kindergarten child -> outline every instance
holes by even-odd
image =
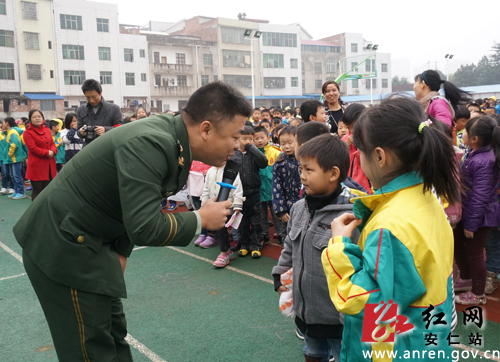
[[[56,161],[56,167],[58,173],[61,170],[66,161],[65,160],[65,145],[60,135],[60,123],[56,120],[50,120],[49,125],[52,135],[53,140],[56,146],[57,152],[55,157]]]
[[[270,110],[266,109],[265,109],[261,111],[261,121],[265,119],[266,120],[271,120],[271,114]]]
[[[323,104],[318,101],[314,100],[310,100],[303,103],[300,108],[300,113],[304,122],[318,121],[316,122],[326,123],[328,117],[325,111]]]
[[[342,120],[341,118],[338,123],[338,134],[340,138],[344,137],[344,136],[349,134],[349,130],[348,128]]]
[[[340,362],[365,360],[365,353],[383,351],[403,355],[407,351],[434,351],[446,355],[439,361],[449,361],[452,349],[447,340],[451,332],[452,306],[454,302],[452,288],[453,248],[453,234],[439,201],[430,190],[434,187],[438,195],[452,203],[459,199],[454,150],[449,138],[437,129],[428,127],[427,117],[417,101],[402,97],[391,97],[368,109],[361,115],[354,128],[354,143],[360,152],[362,168],[376,191],[373,195],[357,198],[354,203],[354,215],[345,214],[331,223],[332,238],[327,249],[322,254],[322,261],[329,287],[331,299],[338,311],[345,314],[342,350]],[[368,315],[368,305],[383,303],[397,304],[399,318],[397,324],[400,331],[393,342],[362,343],[363,317]],[[422,331],[443,337],[435,340],[435,346],[426,344]],[[351,234],[357,228],[362,231],[358,244],[351,242]],[[412,324],[413,332],[404,333],[406,321]],[[440,324],[432,316],[439,316]],[[392,361],[392,356],[383,360]]]
[[[489,116],[482,116],[470,120],[465,126],[463,134],[463,141],[465,145],[469,146],[461,164],[461,173],[465,181],[465,195],[462,201],[462,219],[454,230],[455,242],[455,257],[460,273],[460,278],[455,284],[455,291],[465,291],[454,299],[458,304],[471,305],[481,305],[486,304],[485,287],[487,272],[484,257],[484,249],[488,232],[491,228],[500,226],[500,205],[498,201],[498,186],[500,179],[500,128],[494,119]]]
[[[283,152],[279,155],[273,167],[273,174],[272,181],[273,185],[272,194],[272,200],[273,210],[280,220],[286,223],[278,235],[278,241],[281,245],[286,235],[286,225],[289,221],[290,211],[292,207],[300,198],[300,194],[301,184],[299,170],[299,163],[295,155],[296,131],[296,127],[288,126],[281,130],[279,137],[280,139],[280,145]]]
[[[259,124],[261,120],[261,112],[260,108],[254,108],[252,114],[252,118],[251,116],[250,120],[254,126],[260,125]]]
[[[272,185],[273,165],[280,154],[280,150],[270,145],[269,144],[269,137],[265,128],[260,126],[254,128],[254,141],[255,145],[266,157],[268,161],[268,166],[265,168],[260,170],[260,175],[262,184],[260,189],[262,206],[262,213],[261,218],[263,243],[267,245],[270,241],[269,236],[268,209],[270,209],[277,234],[282,233],[283,224],[276,216],[273,210],[272,201]],[[260,249],[258,252],[260,258]]]
[[[3,128],[4,141],[7,145],[4,149],[5,153],[2,160],[8,169],[7,173],[10,177],[10,179],[14,187],[15,193],[9,194],[8,198],[11,198],[15,200],[21,199],[26,197],[21,172],[22,164],[24,160],[24,152],[22,146],[22,142],[19,133],[24,132],[16,126],[15,119],[11,117],[7,117],[4,121]]]
[[[260,258],[260,250],[262,246],[260,242],[260,235],[262,231],[261,220],[261,198],[260,191],[261,183],[260,170],[266,168],[268,164],[267,158],[253,144],[253,138],[254,132],[252,127],[245,126],[239,140],[239,149],[235,151],[234,160],[240,163],[239,175],[241,180],[245,199],[242,212],[243,216],[239,227],[240,243],[230,248],[231,251],[238,251],[239,257],[245,257],[250,252],[253,258]]]
[[[354,103],[346,108],[342,117],[341,120],[347,127],[350,132],[341,139],[346,142],[349,148],[350,160],[349,176],[371,194],[371,187],[369,182],[361,167],[360,158],[360,154],[359,152],[353,143],[353,139],[352,130],[357,120],[366,108],[362,105],[358,103]]]
[[[463,143],[463,134],[465,130],[465,126],[469,120],[471,116],[470,112],[466,107],[459,106],[456,111],[454,120],[456,132],[456,146],[462,150],[465,150],[468,146]]]
[[[295,117],[291,119],[289,119],[289,125],[292,126],[298,127],[299,125],[303,123],[303,120],[301,118]]]
[[[305,345],[304,350],[305,361],[329,361],[331,354],[338,362],[341,345],[343,328],[342,317],[330,301],[327,281],[321,265],[321,252],[327,246],[331,236],[330,225],[333,219],[347,213],[353,212],[350,198],[354,196],[341,183],[347,175],[349,164],[349,155],[347,145],[338,138],[332,137],[329,133],[317,137],[301,146],[297,155],[300,162],[301,174],[300,178],[307,192],[306,198],[299,201],[292,207],[288,224],[288,234],[284,242],[284,248],[276,266],[272,270],[275,290],[280,294],[288,289],[281,285],[280,276],[293,267],[293,302],[296,315],[295,323],[304,336]]]

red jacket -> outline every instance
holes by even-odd
[[[57,155],[57,150],[50,131],[48,127],[44,125],[37,128],[29,125],[23,134],[24,141],[28,150],[28,156],[26,178],[32,181],[49,181],[49,168],[52,179],[57,175],[55,157],[49,159],[49,150],[52,150]]]
[[[361,167],[360,160],[360,155],[358,149],[352,143],[349,147],[350,162],[350,166],[348,176],[365,188],[367,190],[368,194],[372,194],[372,190],[369,182]],[[347,141],[347,138],[352,134],[349,134],[342,137],[342,141]]]

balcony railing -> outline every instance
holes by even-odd
[[[193,65],[183,64],[175,64],[157,63],[153,63],[153,69],[155,73],[164,74],[191,74],[193,69]]]
[[[195,91],[195,87],[191,86],[153,86],[152,89],[152,96],[173,96],[171,97],[180,96],[184,96],[188,97]]]

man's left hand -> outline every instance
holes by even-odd
[[[101,126],[95,126],[95,133],[100,136],[105,133],[105,128]]]

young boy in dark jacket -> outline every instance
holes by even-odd
[[[292,207],[287,228],[288,234],[284,242],[284,248],[277,264],[272,271],[276,291],[280,293],[289,289],[281,285],[280,276],[293,267],[293,299],[296,325],[304,335],[305,344],[304,353],[306,361],[328,361],[331,354],[338,362],[341,344],[343,327],[343,316],[337,311],[330,298],[326,277],[322,271],[321,254],[331,238],[331,224],[334,219],[347,212],[352,213],[350,198],[354,197],[342,183],[346,178],[349,168],[349,152],[346,144],[336,137],[326,134],[317,137],[301,146],[297,153],[301,170],[301,180],[308,195]],[[356,229],[353,242],[357,242],[359,234]]]
[[[279,155],[273,167],[272,184],[272,203],[273,209],[277,217],[286,224],[289,220],[290,211],[292,207],[300,198],[300,194],[301,184],[299,170],[299,163],[295,155],[296,141],[296,127],[288,126],[281,130],[279,137],[281,148],[283,152]],[[281,245],[286,235],[286,225],[278,234],[278,240]]]
[[[239,150],[235,150],[234,160],[240,163],[239,175],[243,188],[243,195],[245,199],[242,212],[243,217],[239,227],[240,237],[239,245],[230,248],[233,252],[239,249],[238,255],[242,257],[246,256],[250,251],[253,257],[260,257],[260,250],[262,246],[260,242],[260,234],[262,233],[261,218],[261,197],[260,193],[261,181],[259,170],[267,167],[268,163],[266,156],[253,145],[253,127],[245,126],[239,140],[240,145]]]

